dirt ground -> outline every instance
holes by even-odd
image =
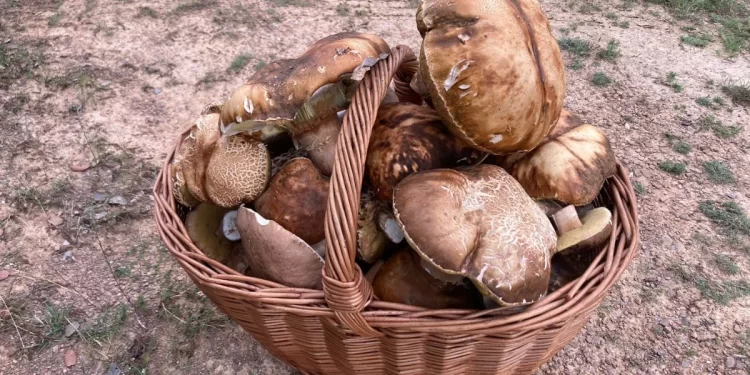
[[[294,374],[211,306],[161,245],[152,223],[150,190],[155,176],[177,132],[192,121],[207,104],[223,99],[264,63],[301,54],[314,40],[348,29],[380,34],[392,45],[420,46],[414,18],[417,1],[306,1],[302,0],[128,1],[79,0],[75,1],[5,0],[0,1],[0,270],[11,273],[0,285],[0,374]],[[567,107],[606,131],[621,161],[629,167],[638,186],[642,231],[642,253],[574,342],[540,369],[539,374],[750,374],[750,246],[750,223],[740,210],[750,211],[749,106],[725,87],[750,81],[750,55],[746,49],[730,56],[722,47],[723,30],[703,16],[680,20],[662,6],[632,1],[596,2],[543,0],[556,37],[573,42],[564,55],[568,70]],[[681,41],[683,34],[704,33],[714,40],[702,49]],[[589,52],[575,46],[575,40],[587,40]],[[75,365],[66,368],[64,361],[75,353]],[[620,42],[606,51],[609,40]]]

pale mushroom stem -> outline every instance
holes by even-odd
[[[582,227],[583,225],[580,220],[575,206],[569,205],[552,215],[552,218],[558,231],[558,235],[562,235],[562,234]]]

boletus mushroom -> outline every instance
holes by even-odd
[[[223,233],[222,226],[223,217],[231,210],[229,209],[207,203],[200,204],[187,215],[185,224],[188,234],[197,247],[202,250],[204,254],[210,258],[222,263],[226,264],[230,258],[234,243],[225,237]]]
[[[537,1],[515,1],[479,0],[467,1],[445,0],[423,0],[417,12],[417,26],[423,38],[420,57],[420,73],[433,104],[451,131],[474,148],[494,154],[504,154],[534,149],[551,130],[558,118],[563,104],[566,84],[565,72],[559,47],[551,32],[548,20]]]
[[[514,162],[509,168],[512,174],[531,197],[538,200],[553,199],[568,205],[582,206],[591,203],[598,195],[606,179],[614,175],[616,171],[616,160],[609,141],[605,134],[597,127],[571,120],[561,122],[544,142],[535,149]]]
[[[307,158],[294,158],[284,165],[271,181],[268,188],[255,202],[255,209],[262,217],[274,221],[309,244],[314,244],[324,240],[324,222],[329,190],[329,182],[327,177],[323,176],[313,163]]]
[[[367,190],[361,197],[360,201],[361,203],[359,213],[357,237],[359,258],[366,263],[371,264],[381,259],[387,250],[403,241],[404,237],[403,233],[392,213],[389,202],[381,201],[374,199],[374,194],[371,190]]]
[[[374,293],[382,301],[398,303],[433,309],[480,309],[482,305],[482,295],[469,283],[450,283],[435,278],[422,268],[420,256],[413,251],[408,246],[398,250],[376,271],[372,283]]]
[[[320,246],[314,247],[309,245],[299,237],[290,232],[274,221],[265,218],[248,207],[240,206],[238,214],[237,223],[246,257],[248,272],[255,277],[266,279],[292,287],[318,289],[322,288],[321,278],[324,261],[324,247]]]
[[[511,176],[498,166],[484,164],[454,169],[439,169],[410,175],[398,184],[394,192],[394,213],[404,231],[407,241],[427,263],[445,273],[469,278],[481,292],[502,306],[516,306],[532,303],[545,295],[550,275],[550,259],[556,248],[556,235],[551,223],[542,211]]]
[[[392,201],[393,190],[397,183],[410,174],[433,169],[454,167],[459,160],[478,159],[481,153],[464,145],[446,129],[437,112],[430,108],[409,103],[397,103],[381,106],[373,129],[366,161],[368,176],[378,199]]]
[[[553,220],[556,226],[559,237],[557,244],[557,252],[561,254],[570,254],[588,250],[598,250],[607,242],[612,231],[612,213],[605,207],[600,207],[591,209],[580,219],[574,206],[571,205],[564,208],[553,215]]]
[[[245,202],[251,202],[263,192],[270,177],[270,156],[264,144],[244,134],[222,137],[219,126],[219,115],[215,113],[201,115],[181,146],[180,157],[172,167],[175,197],[183,204],[194,205],[196,201],[207,202],[224,207],[233,207]]]
[[[336,141],[340,127],[338,113],[347,107],[356,87],[357,80],[351,78],[358,68],[371,64],[391,52],[384,40],[374,35],[350,32],[333,35],[317,41],[302,55],[295,59],[280,60],[267,65],[254,74],[249,81],[236,90],[222,108],[221,121],[226,133],[243,132],[260,134],[260,138],[270,142],[280,134],[287,133],[292,136],[296,147],[307,150],[311,159],[326,176],[331,174]]]

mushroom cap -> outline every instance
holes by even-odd
[[[304,241],[272,220],[268,220],[256,212],[242,205],[239,209],[237,221],[248,266],[248,272],[255,277],[266,279],[292,287],[322,289],[322,268],[324,264],[324,258],[319,253]]]
[[[265,189],[270,177],[270,156],[264,144],[246,135],[239,134],[234,136],[222,137],[216,144],[215,149],[211,157],[206,170],[205,188],[210,200],[218,205],[226,207],[232,207],[255,200]]]
[[[556,40],[552,35],[548,21],[537,1],[508,1],[486,0],[463,1],[447,0],[424,0],[417,13],[417,24],[424,39],[420,55],[420,70],[435,107],[451,131],[474,148],[494,154],[502,154],[530,150],[537,146],[552,129],[559,116],[564,100],[566,81],[562,57]]]
[[[434,169],[452,167],[460,159],[471,156],[476,151],[462,145],[444,126],[437,112],[429,108],[410,103],[396,103],[381,106],[371,136],[366,163],[368,176],[378,199],[391,201],[393,194],[393,189],[401,180],[412,173]]]
[[[187,216],[185,224],[188,234],[197,247],[202,250],[204,254],[210,258],[225,264],[229,259],[231,255],[231,251],[234,245],[231,241],[224,237],[222,231],[222,220],[225,214],[231,210],[208,203],[202,203],[190,212]]]
[[[268,188],[255,202],[255,209],[263,217],[274,221],[309,244],[315,244],[325,238],[324,227],[324,222],[329,190],[329,179],[322,175],[309,159],[303,158],[295,158],[286,163],[273,178]]]
[[[605,207],[598,207],[588,212],[581,219],[582,227],[562,233],[558,239],[557,246],[557,252],[564,254],[570,254],[586,250],[597,250],[603,246],[608,240],[612,232],[612,213]]]
[[[500,167],[482,164],[453,170],[441,169],[414,174],[404,179],[396,188],[394,194],[394,214],[404,230],[407,241],[426,261],[447,274],[462,275],[472,280],[482,293],[504,306],[529,304],[544,296],[548,285],[551,255],[556,248],[556,234],[548,218],[512,177]]]
[[[208,113],[200,116],[191,130],[190,135],[183,140],[180,151],[179,167],[175,176],[175,188],[182,188],[177,181],[180,175],[184,180],[188,193],[198,201],[212,203],[225,207],[233,207],[245,202],[250,202],[263,192],[270,177],[270,156],[264,144],[246,135],[241,134],[225,137],[221,137],[218,120],[220,116],[216,113]],[[186,194],[181,193],[184,201]]]
[[[222,106],[221,121],[224,126],[236,122],[251,120],[292,119],[300,107],[322,86],[338,81],[342,75],[351,73],[368,58],[378,58],[381,54],[390,52],[390,48],[384,40],[375,35],[352,32],[346,32],[329,36],[316,42],[302,55],[296,59],[279,60],[267,65],[254,74],[247,83],[236,89],[227,102]]]
[[[473,287],[464,283],[453,284],[436,279],[421,267],[419,255],[407,247],[399,250],[382,265],[375,275],[372,284],[374,293],[379,299],[384,301],[422,307],[432,309],[480,309],[482,305],[482,295]]]
[[[554,138],[549,139],[512,166],[511,172],[533,199],[554,199],[570,205],[581,206],[592,202],[598,195],[606,179],[614,175],[616,171],[616,162],[614,153],[606,136],[600,129],[591,125],[585,124],[574,128]]]
[[[201,202],[191,194],[182,170],[182,161],[176,157],[171,166],[171,173],[173,185],[173,192],[175,200],[188,207],[193,207],[198,205]]]

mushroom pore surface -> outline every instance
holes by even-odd
[[[556,248],[556,234],[547,217],[514,179],[500,167],[492,165],[478,165],[454,170],[440,169],[414,174],[401,181],[394,191],[394,212],[410,245],[427,261],[446,273],[462,275],[471,279],[481,292],[504,306],[521,305],[534,302],[545,295],[550,273],[550,258]]]

